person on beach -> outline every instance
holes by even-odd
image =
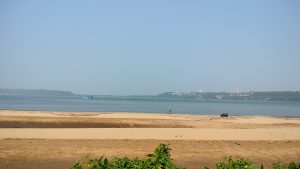
[[[169,114],[173,113],[172,112],[171,105],[169,105]]]

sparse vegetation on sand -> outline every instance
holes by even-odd
[[[82,162],[78,162],[69,169],[185,169],[180,167],[179,167],[174,164],[170,154],[170,150],[171,150],[168,146],[164,144],[160,144],[155,150],[153,154],[148,154],[146,159],[137,159],[139,158],[130,159],[126,157],[120,158],[116,158],[110,161],[103,156],[99,158],[92,159]],[[250,160],[242,158],[238,158],[226,157],[224,161],[220,163],[216,164],[216,168],[219,169],[264,169],[263,163],[259,167],[253,164]],[[300,163],[291,162],[286,164],[274,163],[273,165],[273,169],[300,169]],[[204,167],[205,169],[209,169],[208,167]]]

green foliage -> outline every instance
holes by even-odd
[[[297,164],[293,162],[286,164],[274,163],[273,165],[273,169],[300,169],[300,163]]]
[[[247,159],[241,158],[237,158],[235,161],[231,156],[229,157],[225,157],[225,162],[218,163],[216,166],[217,169],[257,169],[259,168],[252,163],[252,162]],[[297,163],[292,162],[287,164],[274,163],[273,165],[273,169],[300,169],[300,163],[297,164]],[[262,164],[261,163],[260,169],[264,169],[264,165]],[[204,169],[209,169],[208,167],[204,167]]]
[[[144,160],[136,158],[134,159],[130,159],[126,157],[122,158],[116,158],[109,162],[106,158],[102,157],[95,159],[91,159],[87,161],[85,168],[90,169],[182,169],[175,166],[172,159],[171,160],[170,150],[167,145],[163,144],[160,144],[155,150],[153,154],[148,154],[147,156],[148,158]],[[75,165],[70,168],[72,169],[83,169],[83,168],[80,163],[76,163]]]
[[[217,166],[217,169],[257,169],[257,167],[253,164],[252,163],[252,162],[248,160],[243,158],[239,158],[235,160],[231,157],[227,157],[225,158],[226,162],[219,163],[215,166]]]
[[[134,159],[130,159],[126,157],[120,158],[116,158],[110,161],[103,157],[91,159],[83,163],[78,162],[69,169],[184,169],[178,167],[174,164],[170,154],[170,150],[171,150],[168,146],[164,144],[160,144],[155,150],[153,154],[148,154],[146,159],[140,159],[136,158]],[[259,169],[252,162],[247,159],[242,158],[238,158],[234,159],[230,156],[231,157],[226,157],[224,162],[219,163],[216,165],[216,169]],[[300,169],[300,163],[296,163],[292,162],[287,164],[273,163],[273,169]],[[264,169],[263,164],[261,164],[260,169]],[[204,169],[209,169],[208,167],[204,167]]]
[[[300,163],[297,164],[293,162],[288,164],[288,169],[300,169]]]
[[[69,169],[83,169],[79,162],[78,162]]]
[[[300,163],[297,164],[293,162],[291,163],[289,163],[288,166],[289,169],[300,169]]]
[[[109,169],[110,167],[109,168],[109,163],[107,159],[103,157],[98,158],[100,159],[93,159],[89,160],[87,164],[89,168],[90,169]]]
[[[273,165],[273,169],[283,169],[284,167],[282,164],[278,163],[274,163]]]
[[[154,154],[150,154],[146,155],[150,158],[146,161],[148,161],[151,167],[151,168],[156,169],[177,169],[177,167],[173,164],[173,160],[171,159],[170,150],[167,145],[163,144],[161,144],[155,149]]]

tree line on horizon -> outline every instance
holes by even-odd
[[[296,102],[300,102],[300,91],[277,91],[257,92],[253,91],[249,92],[241,92],[236,92],[166,92],[156,95],[146,95],[149,97],[167,98],[186,99],[197,99],[202,100],[200,99],[217,100],[237,100],[270,101],[281,101]],[[0,88],[0,96],[58,96],[77,96],[81,97],[86,95],[76,94],[68,91],[58,90],[34,89],[6,89]],[[99,96],[104,97],[113,96],[111,95],[99,95],[93,94],[87,96],[95,96],[95,97]],[[140,95],[130,95],[133,97],[144,97],[146,96]]]

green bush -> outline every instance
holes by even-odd
[[[242,158],[237,159],[235,160],[231,158],[233,157],[227,157],[225,158],[226,162],[219,163],[216,165],[217,169],[257,169],[257,167],[253,164],[252,163],[252,162],[246,159]]]
[[[300,163],[297,164],[293,162],[286,164],[274,163],[273,165],[273,169],[300,169]]]
[[[73,169],[81,169],[85,168],[90,169],[182,169],[180,168],[175,166],[172,159],[171,160],[170,150],[167,145],[163,144],[160,144],[155,150],[153,154],[149,154],[147,155],[147,159],[142,160],[137,158],[133,159],[128,159],[127,157],[121,158],[116,158],[109,162],[106,158],[102,157],[95,159],[91,159],[81,164],[79,162],[70,168]]]
[[[90,159],[87,164],[88,168],[91,169],[109,169],[109,162],[106,158],[102,157],[98,158],[100,159]]]
[[[69,169],[83,169],[79,162],[78,162]]]
[[[130,159],[126,157],[120,158],[116,158],[110,161],[103,157],[88,160],[82,163],[78,162],[69,169],[184,169],[178,167],[174,164],[170,154],[170,150],[171,150],[168,146],[164,144],[160,144],[155,150],[153,154],[148,154],[146,159],[140,159],[136,158],[134,159]],[[216,165],[216,169],[260,169],[259,168],[247,159],[242,158],[238,158],[234,159],[230,156],[231,157],[226,157],[224,162],[219,163]],[[273,163],[273,169],[300,169],[300,163],[296,163],[292,162],[287,164]],[[260,168],[261,169],[265,169],[263,165],[261,165]],[[207,166],[203,169],[209,169]]]

